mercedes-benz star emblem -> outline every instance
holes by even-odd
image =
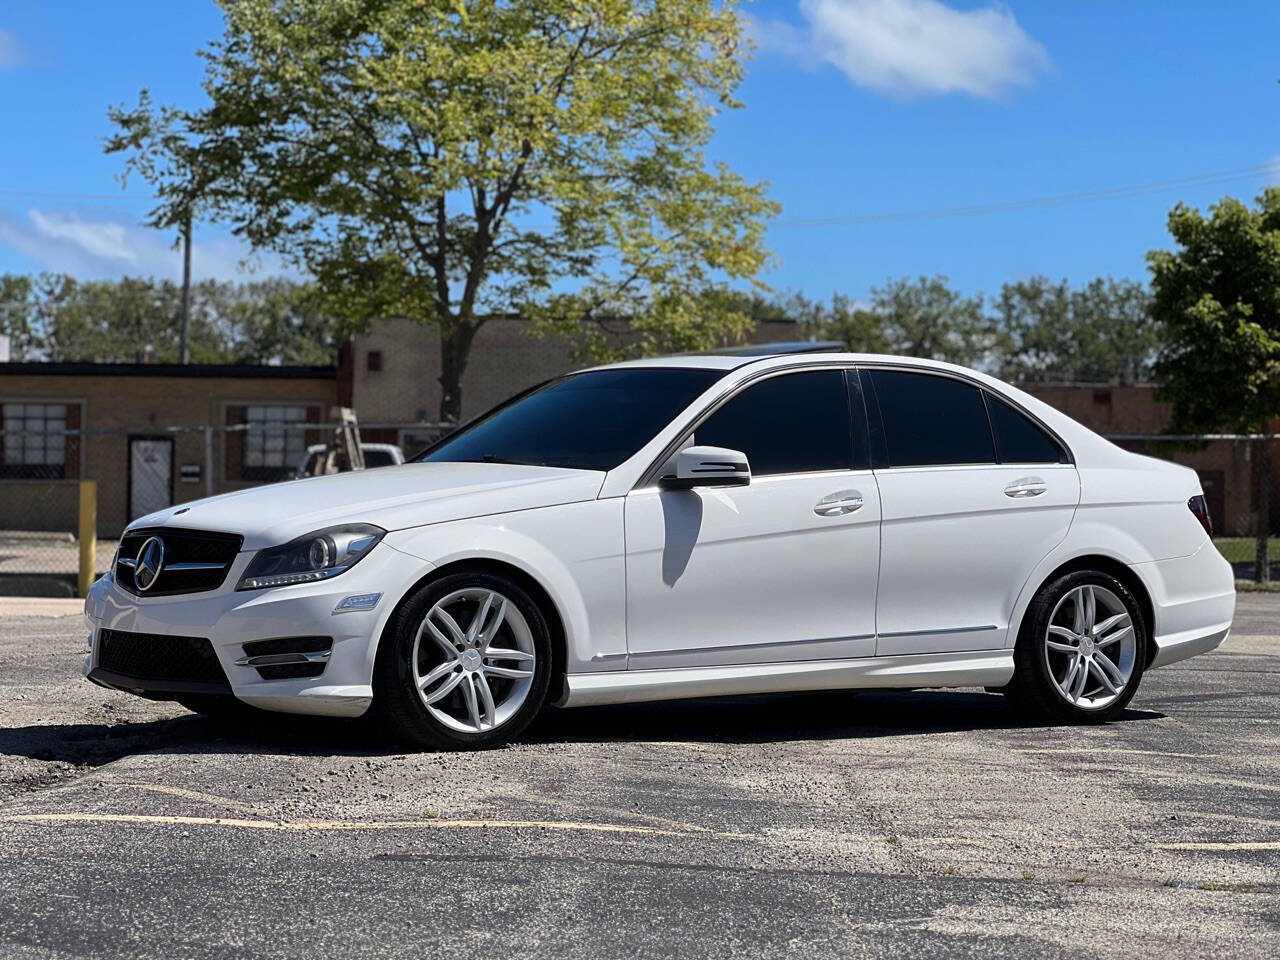
[[[145,592],[153,586],[158,578],[162,569],[164,560],[164,546],[162,540],[158,537],[150,537],[142,546],[137,555],[134,571],[134,581],[137,588],[140,592]]]

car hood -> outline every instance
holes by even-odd
[[[170,507],[134,521],[129,527],[172,527],[242,534],[246,551],[280,544],[331,525],[356,522],[371,523],[390,531],[460,519],[595,499],[605,476],[602,472],[548,467],[482,463],[441,463],[414,463],[271,484]]]

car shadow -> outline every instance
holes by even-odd
[[[749,743],[870,739],[885,737],[1036,728],[1010,710],[1001,696],[979,692],[942,690],[882,691],[865,690],[733,697],[543,711],[520,740],[530,743],[664,742]],[[151,721],[114,724],[75,723],[0,728],[0,754],[93,767],[139,753],[278,754],[296,756],[384,756],[418,749],[391,739],[369,719],[347,720],[279,714],[247,721],[216,720],[194,715]],[[1111,723],[1162,719],[1165,715],[1155,711],[1127,709]]]

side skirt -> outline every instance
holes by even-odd
[[[864,688],[917,688],[962,686],[999,687],[1008,683],[1014,672],[1013,650],[861,658],[855,659],[650,670],[569,675],[566,684],[567,693],[559,705],[569,707],[729,695]]]

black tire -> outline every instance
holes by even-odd
[[[1141,608],[1131,590],[1114,576],[1100,571],[1077,571],[1059,577],[1042,587],[1034,597],[1025,615],[1015,649],[1013,678],[1003,691],[1012,706],[1023,716],[1034,721],[1061,724],[1102,723],[1114,718],[1125,709],[1137,691],[1146,664],[1149,639]],[[1051,673],[1051,658],[1048,646],[1051,617],[1060,602],[1079,587],[1089,585],[1103,588],[1120,601],[1129,617],[1133,633],[1134,645],[1129,677],[1114,699],[1102,706],[1092,707],[1072,702],[1059,688]]]
[[[552,652],[550,631],[543,610],[517,581],[499,574],[484,572],[462,572],[440,578],[423,586],[393,614],[379,648],[373,676],[373,713],[392,736],[433,750],[484,749],[503,745],[520,736],[545,703],[552,670]],[[457,591],[473,589],[495,591],[517,609],[528,629],[535,657],[532,680],[525,699],[513,715],[493,729],[476,732],[459,731],[439,721],[426,706],[414,680],[412,660],[417,632],[427,614],[438,601]],[[505,623],[498,631],[510,629]]]

